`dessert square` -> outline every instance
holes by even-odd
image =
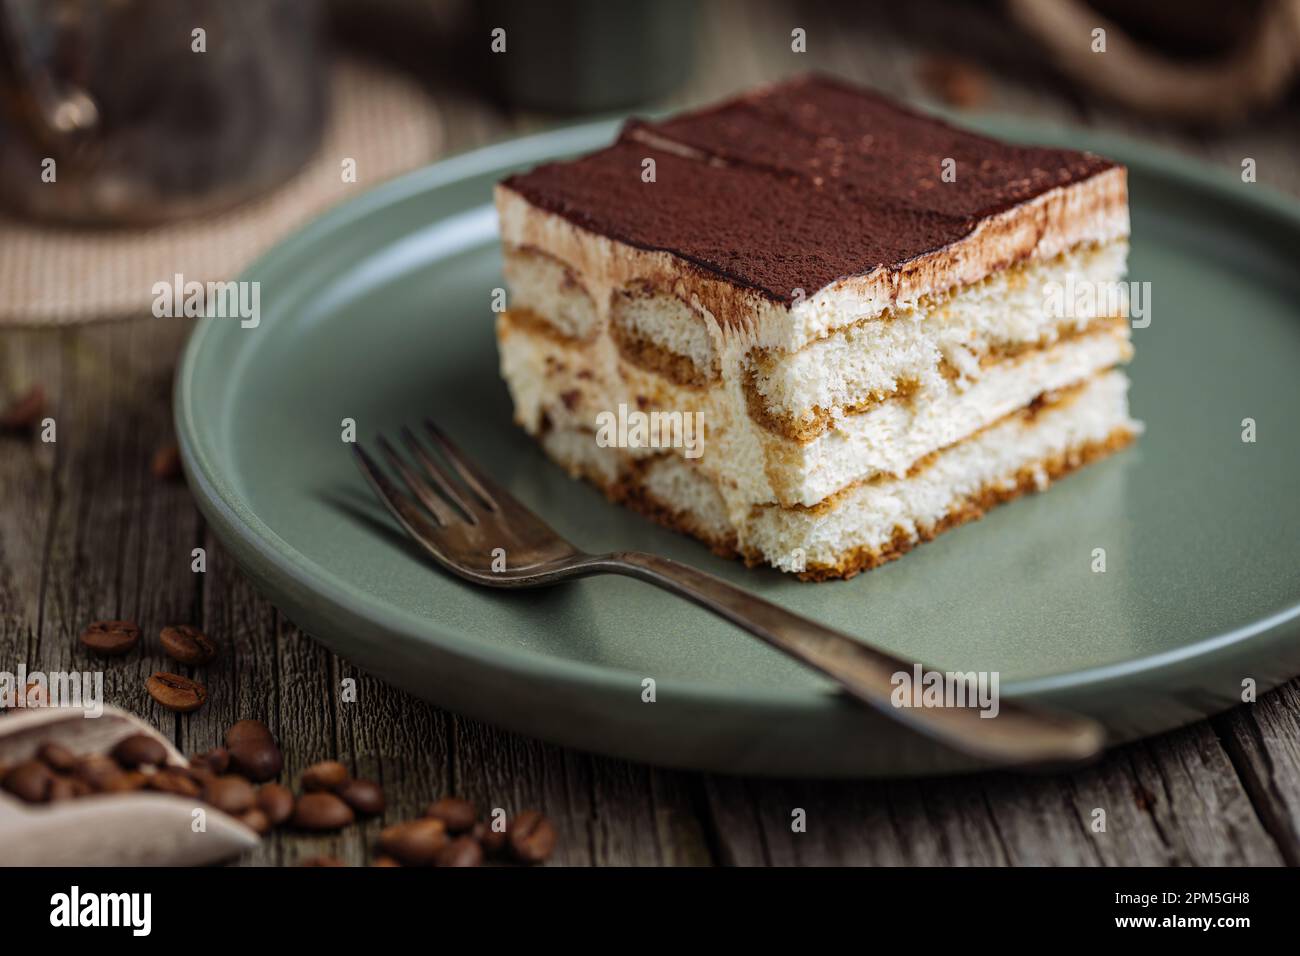
[[[1123,365],[1132,357],[1128,322],[1109,294],[1074,299],[1048,291],[1115,287],[1125,270],[1129,226],[1124,168],[1090,153],[1008,144],[949,126],[868,91],[811,75],[660,122],[629,121],[611,146],[576,160],[547,164],[503,181],[496,191],[510,307],[496,320],[502,370],[520,423],[560,465],[658,520],[700,538],[717,551],[814,579],[847,577],[896,557],[915,544],[1127,444],[1141,429],[1128,415]]]

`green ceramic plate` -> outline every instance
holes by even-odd
[[[997,123],[993,133],[1090,148],[1130,165],[1133,236],[1130,277],[1152,283],[1153,322],[1135,333],[1132,405],[1149,430],[1137,446],[847,583],[806,584],[716,558],[692,541],[658,528],[560,473],[512,423],[508,396],[497,374],[489,291],[502,283],[490,187],[511,170],[603,145],[614,133],[606,123],[521,139],[452,159],[367,193],[285,241],[243,276],[261,283],[261,324],[246,330],[234,319],[202,320],[187,348],[176,390],[176,418],[190,483],[213,528],[248,574],[294,621],[330,648],[391,683],[456,711],[562,744],[661,764],[730,772],[836,776],[912,774],[962,768],[956,756],[838,697],[825,682],[700,610],[636,582],[605,577],[535,593],[490,592],[451,579],[424,561],[373,498],[341,439],[341,419],[355,418],[361,441],[435,414],[471,454],[566,536],[592,550],[643,548],[695,564],[800,612],[941,669],[998,671],[1003,691],[1095,715],[1121,740],[1169,728],[1236,704],[1248,677],[1262,691],[1300,671],[1300,270],[1300,213],[1290,200],[1130,142]],[[1106,573],[1092,572],[1093,549],[1106,548]],[[657,681],[656,702],[641,701],[645,677]],[[1241,440],[1245,418],[1256,420],[1257,442]]]

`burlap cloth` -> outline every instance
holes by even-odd
[[[0,217],[0,326],[66,324],[147,313],[153,300],[152,285],[177,273],[202,282],[234,277],[255,257],[314,215],[391,177],[427,163],[437,156],[444,141],[439,113],[429,96],[413,81],[358,61],[341,61],[332,69],[332,112],[319,152],[294,178],[266,196],[219,215],[148,229],[122,230],[85,230],[39,226]],[[356,159],[357,182],[343,183],[340,164],[346,156]]]

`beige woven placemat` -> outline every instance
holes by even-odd
[[[361,62],[341,61],[332,69],[332,112],[319,152],[294,178],[269,195],[222,214],[155,228],[128,230],[85,230],[43,226],[0,218],[0,325],[50,325],[138,315],[151,308],[153,284],[177,274],[202,282],[234,277],[256,256],[314,215],[387,179],[427,163],[437,156],[444,142],[440,115],[432,99],[414,81]],[[356,160],[356,183],[343,183],[340,163],[348,157]]]

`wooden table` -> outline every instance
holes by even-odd
[[[832,783],[747,779],[660,770],[550,746],[447,713],[381,684],[318,646],[267,602],[235,568],[200,518],[184,485],[151,477],[150,454],[171,440],[170,389],[174,360],[189,330],[188,321],[145,319],[78,329],[0,333],[0,399],[40,382],[49,393],[58,431],[54,445],[0,437],[0,669],[72,670],[95,666],[76,644],[82,627],[96,618],[131,618],[145,627],[146,648],[106,668],[105,699],[151,718],[186,752],[211,747],[236,718],[266,720],[284,744],[287,780],[316,760],[335,756],[385,786],[389,821],[410,817],[439,794],[462,794],[487,807],[538,808],[553,818],[564,836],[554,861],[567,864],[1296,864],[1300,862],[1300,681],[1212,720],[1116,750],[1091,770],[1063,776],[986,775],[915,782]],[[993,65],[988,110],[1129,130],[1237,170],[1245,155],[1257,159],[1260,181],[1300,193],[1300,123],[1267,118],[1250,127],[1214,137],[1179,133],[1101,109],[1070,94],[978,8],[935,9],[933,4],[894,4],[894,21],[867,6],[813,5],[807,13],[771,5],[708,4],[698,34],[698,71],[679,102],[696,101],[803,68],[829,69],[903,96],[923,96],[915,76],[919,48],[963,51]],[[169,665],[156,648],[161,625],[193,622],[227,643],[227,653],[203,674],[212,696],[204,709],[184,717],[160,711],[143,690],[146,676]],[[275,835],[242,862],[283,865],[323,852],[362,864],[381,823],[373,821],[333,837]],[[545,118],[505,115],[469,98],[442,93],[451,148],[460,149],[544,124]],[[795,25],[808,31],[808,54],[791,54],[788,39]],[[191,548],[207,549],[208,571],[191,573]],[[357,702],[339,702],[344,679],[357,679]],[[1107,832],[1090,831],[1093,808],[1106,809]],[[807,813],[807,833],[791,833],[792,809]]]

